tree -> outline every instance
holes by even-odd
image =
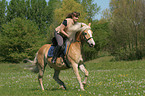
[[[54,15],[54,10],[60,8],[62,3],[61,4],[61,0],[49,0],[48,5],[47,12],[48,10],[48,15],[47,20],[48,18],[48,25],[50,26],[53,21],[54,17],[53,19]]]
[[[42,35],[43,33],[44,37],[47,33],[48,26],[49,20],[48,18],[50,17],[49,14],[47,3],[45,0],[11,0],[8,7],[7,17],[8,21],[10,21],[15,18],[19,17],[28,19],[32,21],[36,22],[37,25]]]
[[[7,24],[3,24],[2,27],[2,31],[0,35],[0,53],[0,59],[6,61],[17,63],[21,61],[25,58],[32,58],[39,48],[40,48],[41,44],[38,42],[42,41],[41,42],[43,41],[42,38],[40,40],[41,35],[40,37],[39,31],[35,23],[29,20],[18,18],[16,18]]]
[[[35,22],[37,23],[35,24],[37,24],[39,29],[42,35],[43,33],[44,37],[47,33],[47,27],[48,19],[47,18],[49,14],[48,13],[47,7],[48,9],[47,2],[44,0],[28,0],[27,3],[27,5],[29,9],[28,10],[28,14],[27,18]]]
[[[10,21],[15,18],[17,17],[26,18],[26,13],[27,9],[26,11],[26,5],[25,0],[11,0],[9,3],[7,11],[8,11],[7,14],[7,20]]]
[[[78,3],[73,0],[63,0],[62,3],[62,4],[61,8],[55,10],[55,14],[54,12],[55,16],[54,14],[55,22],[57,22],[59,24],[65,19],[68,14],[74,12],[75,11],[80,12],[81,16],[79,18],[79,22],[83,22],[85,23],[89,22],[85,19],[87,16],[83,9],[83,6],[82,5]]]
[[[1,30],[1,25],[4,23],[6,23],[6,17],[5,13],[6,15],[7,2],[6,0],[2,0],[1,2],[0,0],[0,6],[1,4],[0,9],[0,32]]]
[[[100,8],[101,7],[98,7],[97,3],[93,3],[93,0],[82,0],[82,5],[85,12],[86,14],[87,12],[87,16],[88,22],[92,22],[92,18],[99,12]]]
[[[110,22],[111,22],[111,16],[112,18],[111,14],[112,15],[109,9],[106,9],[102,11],[101,21],[100,19],[99,22],[99,23]]]
[[[145,10],[144,12],[145,5],[144,0],[112,0],[110,4],[111,8],[112,16],[111,27],[113,31],[112,30],[112,34],[110,37],[110,44],[112,49],[112,53],[119,57],[117,57],[117,58],[125,60],[141,59],[143,55],[144,50],[143,46],[145,45],[145,40],[142,39],[145,38],[145,34],[144,19]]]

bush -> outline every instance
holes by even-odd
[[[20,62],[23,58],[32,58],[32,56],[36,53],[38,49],[41,44],[37,41],[40,41],[41,34],[40,36],[38,28],[34,22],[24,19],[19,18],[15,18],[10,22],[7,23],[9,24],[3,24],[2,26],[2,30],[0,34],[0,48],[1,52],[0,53],[0,57],[1,61],[7,61],[16,63]]]
[[[88,46],[89,45],[85,43],[83,46],[82,51],[84,61],[92,60],[96,58],[97,58],[98,54],[98,52],[95,48],[91,48]]]
[[[120,60],[137,60],[142,59],[143,55],[142,56],[142,51],[140,50],[132,49],[134,50],[120,48],[120,49],[117,50],[116,53],[112,54],[115,56],[115,60],[119,61]]]

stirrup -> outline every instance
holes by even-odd
[[[51,63],[55,64],[56,63],[56,59],[51,59]]]

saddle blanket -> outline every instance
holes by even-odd
[[[54,53],[54,50],[56,46],[52,45],[51,46],[48,52],[48,57],[53,57]],[[65,56],[67,48],[67,42],[65,45],[65,50],[63,51]]]

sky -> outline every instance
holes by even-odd
[[[94,0],[94,3],[97,3],[98,6],[100,6],[100,10],[99,13],[95,15],[93,19],[97,19],[100,20],[102,15],[101,13],[103,13],[101,12],[107,8],[109,9],[109,6],[110,0]],[[5,0],[9,2],[10,1],[12,0]],[[50,0],[45,0],[48,2]]]
[[[109,9],[109,6],[110,0],[94,0],[94,3],[97,3],[98,6],[100,6],[100,10],[99,13],[94,16],[94,19],[96,19],[100,20],[102,15],[101,13],[103,13],[101,12],[107,8]]]

